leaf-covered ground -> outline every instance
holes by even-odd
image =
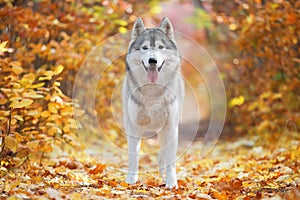
[[[2,199],[44,199],[99,199],[115,198],[122,199],[135,198],[139,199],[143,198],[202,199],[300,199],[300,140],[299,133],[289,136],[268,136],[263,138],[257,137],[240,138],[235,140],[220,140],[211,153],[203,159],[199,159],[201,142],[194,143],[187,153],[179,160],[177,165],[179,189],[167,190],[158,175],[157,171],[141,174],[137,185],[130,186],[125,183],[125,173],[119,170],[127,166],[127,161],[113,149],[105,149],[109,155],[120,162],[108,163],[101,163],[83,153],[78,153],[72,157],[64,156],[53,158],[45,158],[39,163],[31,164],[25,172],[20,168],[7,170],[9,163],[1,162],[0,197]],[[150,158],[141,160],[141,168],[151,165],[156,166]]]

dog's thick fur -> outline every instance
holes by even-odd
[[[138,18],[134,25],[128,52],[126,56],[126,74],[123,85],[123,103],[124,121],[128,142],[129,167],[126,182],[130,184],[136,183],[138,176],[138,162],[141,138],[145,131],[149,131],[156,132],[160,141],[159,162],[159,168],[162,178],[166,180],[166,187],[170,188],[177,187],[176,166],[176,155],[178,143],[178,127],[184,94],[184,84],[181,75],[180,62],[180,58],[174,36],[172,25],[168,19],[164,18],[158,28],[145,28],[142,19]]]

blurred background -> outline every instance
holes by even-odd
[[[90,52],[104,41],[109,44],[109,38],[116,34],[127,35],[137,17],[142,17],[147,27],[155,27],[165,15],[172,23],[175,30],[188,36],[204,47],[218,68],[226,89],[227,103],[226,121],[221,137],[225,139],[232,139],[245,135],[258,135],[262,138],[259,142],[273,144],[275,149],[278,138],[283,134],[289,134],[299,138],[300,116],[300,55],[299,35],[300,31],[300,2],[295,0],[236,0],[232,1],[218,0],[139,1],[133,0],[98,0],[68,0],[64,1],[52,0],[0,0],[0,129],[2,156],[25,158],[29,155],[39,155],[53,150],[53,146],[70,146],[81,148],[77,128],[81,128],[83,140],[94,142],[100,138],[106,137],[121,147],[127,144],[120,125],[112,113],[121,113],[120,94],[115,88],[119,87],[125,68],[123,51],[119,50],[121,57],[112,61],[103,73],[96,75],[95,80],[99,80],[96,94],[90,90],[86,78],[98,71],[86,71],[85,77],[76,77],[81,66],[86,65],[105,67],[98,63],[109,63],[104,60],[118,47],[99,49],[94,54]],[[187,61],[183,61],[183,75],[196,93],[188,89],[186,102],[189,106],[184,114],[186,118],[180,128],[181,133],[189,139],[194,137],[201,138],[206,131],[210,120],[210,111],[211,100],[204,80]],[[82,101],[72,101],[74,81],[84,89],[75,95]],[[198,58],[199,66],[206,68],[200,53],[190,48],[190,53]],[[196,134],[188,138],[190,124],[199,124]],[[199,106],[200,118],[195,118],[188,116],[195,106]],[[84,103],[96,95],[95,107]],[[120,41],[120,47],[126,44],[126,39]],[[76,117],[87,122],[80,124]],[[98,123],[101,127],[101,134],[98,134]],[[96,125],[94,119],[95,115],[98,120]],[[93,58],[85,62],[86,57]]]

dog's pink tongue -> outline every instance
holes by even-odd
[[[150,69],[152,70],[149,69],[147,74],[148,80],[152,83],[156,82],[158,78],[158,73],[156,69]]]

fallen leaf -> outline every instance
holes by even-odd
[[[106,167],[106,165],[104,164],[99,164],[101,163],[97,164],[95,168],[94,169],[89,171],[90,174],[96,174],[104,172],[103,171]]]

